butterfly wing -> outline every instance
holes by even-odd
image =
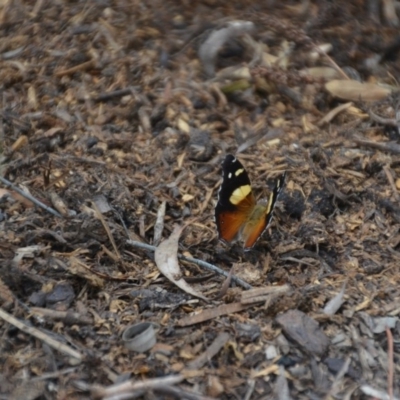
[[[225,158],[222,166],[223,172],[223,181],[219,193],[218,202],[215,211],[215,217],[219,238],[229,243],[236,238],[241,228],[246,222],[253,210],[256,203],[253,195],[249,178],[242,164],[232,155],[228,154]]]
[[[274,209],[276,202],[283,187],[284,186],[286,173],[283,173],[277,180],[274,189],[270,195],[269,200],[267,206],[256,206],[253,213],[250,215],[248,220],[242,231],[242,238],[244,242],[244,248],[246,251],[251,249],[262,234],[268,227],[272,219]]]

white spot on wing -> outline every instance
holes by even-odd
[[[244,169],[242,168],[235,171],[235,176],[237,177],[244,172]]]

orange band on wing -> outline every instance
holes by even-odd
[[[249,216],[253,210],[255,205],[255,199],[252,193],[253,192],[249,192],[245,198],[237,204],[230,210],[224,210],[224,207],[217,205],[216,212],[216,220],[219,236],[219,238],[225,240],[226,242],[230,242],[236,237],[239,232],[241,228],[246,222]],[[233,206],[232,202],[230,207]]]
[[[217,224],[219,233],[219,237],[227,242],[231,242],[237,235],[242,225],[246,222],[248,214],[237,211],[233,212],[221,212],[217,217]]]
[[[268,223],[266,219],[267,218],[263,218],[258,221],[256,225],[246,225],[243,230],[242,233],[242,238],[244,241],[244,250],[252,248],[260,236],[266,228]]]

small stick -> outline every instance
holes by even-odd
[[[166,201],[163,201],[160,206],[157,212],[157,216],[156,221],[154,227],[154,233],[153,242],[157,247],[159,243],[160,243],[163,229],[164,229],[164,221],[166,209]]]
[[[42,8],[43,6],[44,0],[37,0],[35,5],[31,13],[31,18],[36,18],[38,14]]]
[[[254,391],[255,385],[255,380],[253,379],[248,379],[247,384],[248,384],[248,388],[245,395],[244,400],[250,400],[252,395]]]
[[[230,339],[230,335],[226,332],[223,332],[218,335],[207,349],[201,354],[193,360],[187,364],[187,369],[196,369],[196,370],[201,368],[215,356],[225,345]]]
[[[97,97],[91,99],[95,102],[104,102],[114,98],[121,97],[131,94],[132,94],[132,90],[131,88],[127,88],[125,89],[121,89],[109,92],[99,94]]]
[[[332,58],[322,49],[316,45],[314,45],[314,47],[315,51],[321,55],[325,56],[328,61],[332,64],[333,68],[337,70],[342,77],[347,80],[351,79],[346,75],[346,74]]]
[[[41,202],[28,193],[25,192],[17,187],[12,183],[6,179],[0,176],[0,182],[1,182],[5,185],[21,195],[31,201],[38,206],[43,209],[57,217],[62,218],[63,218],[63,216],[55,210]]]
[[[92,164],[96,166],[106,166],[107,163],[102,161],[92,160],[84,157],[80,157],[68,155],[66,154],[62,154],[62,156],[56,156],[59,160],[63,160],[68,159],[74,162],[81,163]]]
[[[40,315],[54,319],[63,321],[65,323],[71,325],[75,324],[79,324],[88,325],[93,324],[93,321],[91,317],[84,316],[76,312],[68,311],[58,311],[50,309],[43,308],[37,307],[32,307],[31,310],[34,313],[40,314]]]
[[[354,104],[351,102],[347,102],[349,103],[340,104],[342,105],[336,107],[325,115],[317,124],[317,126],[321,127],[322,126],[325,124],[329,123],[332,120],[340,113],[351,107]]]
[[[51,347],[63,353],[80,361],[83,359],[83,355],[79,352],[73,349],[69,346],[59,342],[52,338],[47,335],[38,329],[34,327],[28,326],[0,308],[0,317],[7,322],[16,327],[22,331],[42,341]]]
[[[107,234],[115,252],[116,256],[118,260],[121,260],[121,256],[119,252],[112,234],[96,203],[92,200],[92,205],[95,211],[97,217],[101,222]]]
[[[395,154],[400,154],[400,147],[397,143],[391,142],[377,142],[365,140],[355,138],[353,139],[352,139],[355,143],[360,145],[363,146],[377,149],[384,152],[387,152]]]
[[[391,187],[396,200],[399,200],[399,194],[397,190],[396,185],[394,181],[393,177],[391,173],[390,168],[387,164],[383,168],[384,171]]]
[[[106,388],[101,386],[95,385],[92,386],[91,391],[92,396],[96,399],[113,398],[117,396],[121,396],[125,394],[133,394],[138,391],[146,390],[153,390],[168,385],[172,385],[180,382],[185,378],[181,375],[172,375],[164,377],[148,379],[143,381],[139,381],[131,380],[117,384],[112,385]]]
[[[200,266],[210,270],[220,275],[227,277],[229,276],[229,273],[217,267],[212,264],[205,262],[204,261],[181,255],[178,255],[178,259],[179,258],[188,262],[194,263]],[[127,244],[136,247],[142,248],[154,252],[157,247],[143,243],[131,240],[127,240]],[[246,289],[252,289],[251,285],[234,275],[230,278],[236,283]]]
[[[31,382],[39,381],[56,378],[60,377],[60,376],[74,372],[77,368],[78,367],[70,367],[72,368],[67,368],[62,370],[46,373],[42,374],[39,376],[38,376],[31,378],[30,379]]]
[[[390,328],[386,326],[386,331],[388,343],[388,392],[390,400],[394,399],[393,387],[394,377],[394,371],[393,356],[394,352],[393,345],[393,337]]]
[[[372,120],[380,124],[394,127],[398,127],[398,123],[396,120],[396,119],[385,118],[381,117],[370,110],[369,109],[368,113]]]
[[[96,65],[95,64],[94,60],[91,60],[75,66],[68,69],[61,70],[55,73],[56,78],[57,77],[61,77],[66,75],[70,75],[75,73],[79,71],[82,71],[87,70],[94,67]]]

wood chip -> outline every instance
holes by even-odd
[[[328,338],[319,327],[319,324],[311,318],[299,310],[290,310],[276,319],[276,322],[282,327],[284,334],[299,345],[305,350],[313,354],[320,356],[324,355],[328,349],[330,342]]]

